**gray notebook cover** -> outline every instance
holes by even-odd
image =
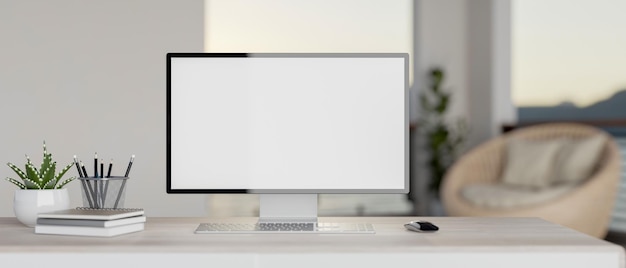
[[[43,213],[38,214],[38,218],[70,219],[98,220],[110,220],[126,218],[135,216],[139,216],[144,214],[144,210],[139,208],[111,209],[100,209],[78,208],[73,209],[63,210]]]

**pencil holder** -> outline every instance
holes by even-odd
[[[78,178],[81,182],[83,205],[85,207],[100,209],[107,208],[123,208],[124,204],[126,188],[126,183],[129,178],[130,177],[112,176],[105,178],[84,177]]]

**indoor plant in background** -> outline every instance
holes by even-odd
[[[431,196],[431,210],[429,213],[438,216],[443,213],[443,209],[440,203],[439,194],[441,184],[447,170],[457,157],[467,134],[468,130],[464,119],[459,119],[454,123],[450,123],[446,115],[451,101],[451,94],[443,90],[442,86],[444,79],[444,71],[439,68],[434,68],[429,71],[429,87],[420,94],[421,114],[419,129],[421,130],[424,136],[427,150],[427,168],[429,179],[429,188]]]
[[[57,174],[57,163],[52,160],[52,154],[47,152],[45,141],[43,142],[43,159],[41,165],[38,170],[27,155],[26,158],[27,161],[23,170],[10,162],[6,164],[19,176],[19,180],[8,177],[5,179],[19,187],[15,192],[14,199],[14,212],[18,220],[29,227],[35,226],[38,213],[66,209],[70,208],[68,190],[62,187],[77,178],[72,177],[62,181],[62,178],[72,165],[71,163],[67,165]]]

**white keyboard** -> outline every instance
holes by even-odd
[[[371,223],[343,223],[323,222],[319,223],[303,222],[265,222],[263,223],[250,224],[242,223],[201,223],[195,231],[196,234],[275,234],[279,233],[300,234],[306,233],[317,234],[374,234],[375,231]]]

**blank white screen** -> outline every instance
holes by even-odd
[[[220,189],[277,190],[325,190],[329,192],[347,190],[366,190],[370,192],[406,189],[406,114],[405,57],[320,57],[237,57],[172,57],[171,62],[171,138],[171,189]]]

